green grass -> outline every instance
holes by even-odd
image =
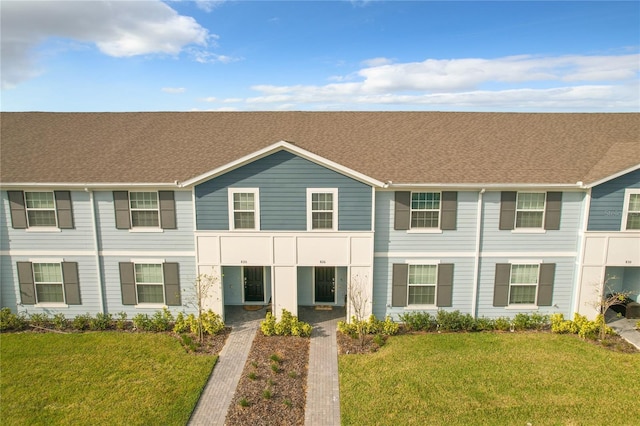
[[[339,359],[341,413],[343,425],[527,425],[569,425],[636,424],[640,418],[640,354],[617,353],[584,342],[573,336],[529,333],[501,334],[483,333],[461,334],[402,335],[390,338],[379,352],[368,355],[342,355]]]
[[[1,415],[3,425],[83,424],[104,425],[124,424],[131,425],[153,424],[172,425],[185,425],[217,359],[217,356],[196,356],[187,354],[177,340],[165,334],[139,334],[102,332],[78,334],[1,334],[0,339],[1,373],[0,377]]]

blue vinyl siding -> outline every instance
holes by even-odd
[[[626,188],[640,188],[640,170],[636,170],[592,188],[588,225],[588,231],[620,231],[624,206],[624,197]]]
[[[394,263],[405,264],[427,264],[435,262],[454,264],[452,298],[452,306],[439,308],[435,307],[425,311],[434,314],[439,309],[450,311],[458,310],[464,313],[471,313],[472,306],[474,258],[448,257],[428,258],[422,257],[413,259],[409,258],[385,258],[377,257],[374,262],[373,312],[376,317],[383,318],[387,315],[391,315],[394,320],[398,321],[401,314],[417,310],[407,307],[391,307],[392,299],[392,271]]]
[[[152,257],[142,255],[133,257],[123,256],[107,256],[102,258],[103,278],[106,294],[106,310],[111,313],[125,312],[129,319],[139,313],[151,314],[159,310],[158,308],[137,308],[132,305],[122,305],[122,298],[119,267],[119,262],[131,262],[132,259],[139,260],[143,260],[147,258],[151,260],[156,260],[161,259],[165,262],[177,262],[179,266],[180,285],[182,306],[168,306],[169,310],[175,315],[179,312],[193,313],[197,312],[197,301],[195,296],[194,285],[196,277],[196,270],[195,259],[192,257],[174,257],[164,256],[160,253]]]
[[[458,192],[457,230],[446,230],[439,233],[424,233],[408,232],[404,230],[394,230],[394,223],[395,191],[377,191],[376,196],[376,218],[374,252],[432,252],[455,251],[473,251],[475,247],[475,233],[477,222],[477,208],[478,192]]]
[[[228,203],[228,188],[259,188],[261,230],[272,231],[307,231],[306,188],[338,188],[338,229],[342,231],[360,231],[371,230],[372,188],[367,185],[286,151],[280,151],[196,186],[196,222],[198,230],[229,230]]]
[[[50,250],[54,251],[71,250],[93,250],[94,246],[93,228],[90,198],[89,193],[78,191],[70,191],[71,196],[74,222],[74,229],[61,229],[57,231],[38,231],[36,227],[26,229],[12,229],[11,224],[11,217],[7,192],[2,190],[2,230],[0,234],[2,238],[2,250]]]
[[[121,250],[156,251],[160,252],[164,250],[175,251],[183,251],[193,253],[195,249],[193,210],[191,191],[174,191],[177,225],[177,229],[166,229],[159,232],[137,232],[124,229],[116,229],[113,196],[112,191],[96,191],[94,198],[97,210],[101,250]]]
[[[9,307],[15,314],[17,311],[17,305],[20,301],[17,280],[17,273],[15,264],[12,264],[11,256],[3,255],[0,258],[0,307]]]
[[[481,250],[485,252],[557,252],[561,251],[574,252],[578,251],[579,233],[583,209],[583,202],[585,194],[581,192],[563,192],[560,226],[560,230],[549,230],[542,233],[526,233],[507,230],[499,230],[500,206],[501,192],[494,191],[484,193],[483,204],[483,226],[481,244]]]

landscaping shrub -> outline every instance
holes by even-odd
[[[29,316],[29,321],[30,325],[37,327],[45,327],[49,326],[50,320],[47,314],[43,313],[34,313]]]
[[[407,329],[415,331],[435,331],[437,328],[437,323],[436,318],[427,312],[419,312],[416,311],[404,313],[399,315],[400,320],[402,321]]]
[[[139,313],[134,316],[132,320],[134,328],[141,331],[152,331],[153,325],[152,321],[147,314]]]
[[[122,311],[117,314],[117,317],[115,321],[116,327],[119,330],[126,330],[128,325],[127,317],[127,313]]]
[[[90,314],[89,313],[85,314],[77,315],[71,322],[73,329],[80,331],[81,331],[89,329],[89,325],[92,318]]]
[[[89,321],[89,329],[95,331],[102,331],[107,329],[111,327],[112,321],[112,314],[97,313],[95,317],[91,318]]]
[[[290,335],[304,337],[309,337],[311,334],[312,328],[310,324],[300,321],[297,317],[292,315],[289,311],[283,309],[281,317],[279,321],[276,321],[275,317],[272,313],[268,312],[264,320],[260,324],[260,329],[265,336],[279,335],[282,336]]]
[[[555,333],[561,333],[578,334],[580,338],[594,340],[598,338],[601,328],[604,324],[604,317],[600,314],[597,315],[595,320],[593,321],[588,320],[585,316],[575,313],[573,321],[565,320],[563,314],[553,314],[551,317],[551,330]],[[606,334],[615,334],[611,327],[605,326]]]
[[[478,331],[492,331],[496,329],[495,322],[493,319],[484,317],[480,317],[475,320],[475,330]]]
[[[13,314],[10,308],[2,308],[0,311],[0,331],[10,331],[8,330],[18,331],[24,329],[27,325],[27,320],[23,314]]]
[[[439,310],[436,317],[439,331],[474,331],[475,327],[475,321],[470,314],[463,314],[458,310],[451,312]]]
[[[167,308],[163,308],[163,310],[155,312],[152,317],[151,322],[152,322],[151,327],[153,331],[160,332],[169,330],[174,319],[172,314]]]
[[[503,317],[499,317],[494,320],[493,321],[494,326],[494,330],[501,331],[509,331],[511,328],[511,321],[509,318]]]
[[[56,330],[63,330],[67,328],[69,324],[69,321],[68,321],[63,313],[57,313],[53,316],[52,323],[52,324]]]

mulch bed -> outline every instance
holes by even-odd
[[[353,338],[349,335],[338,332],[336,333],[338,350],[339,355],[352,354],[363,354],[376,352],[381,346],[374,342],[374,335],[365,335],[363,341],[359,338]],[[380,336],[385,342],[388,336]]]
[[[303,425],[305,416],[306,388],[309,353],[309,339],[289,336],[265,336],[258,330],[255,337],[241,377],[225,421],[225,425]]]

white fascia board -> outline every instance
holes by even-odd
[[[10,188],[15,188],[26,189],[35,188],[40,189],[53,188],[57,189],[61,188],[82,190],[103,189],[120,189],[125,188],[129,189],[142,188],[171,189],[173,190],[180,189],[178,182],[177,181],[170,183],[142,183],[138,182],[128,183],[124,182],[120,183],[43,183],[28,182],[22,183],[4,183],[0,184],[1,189]]]
[[[545,190],[552,189],[556,190],[560,189],[568,191],[583,191],[586,189],[580,181],[574,184],[540,183],[484,183],[475,184],[453,183],[399,183],[387,182],[383,189],[392,190],[400,190],[404,189],[408,190],[425,189],[437,190],[448,189],[453,189],[461,191],[467,190],[474,191],[479,191],[483,189],[496,191],[503,190]]]
[[[640,164],[636,165],[621,171],[612,175],[591,183],[585,185],[585,188],[592,188],[599,185],[629,173],[637,170],[640,169]]]
[[[343,166],[318,155],[312,153],[285,141],[281,141],[265,148],[240,158],[234,161],[210,171],[180,183],[181,187],[195,185],[223,174],[265,157],[279,151],[284,150],[354,179],[372,186],[379,187],[383,187],[384,183],[356,171]]]

